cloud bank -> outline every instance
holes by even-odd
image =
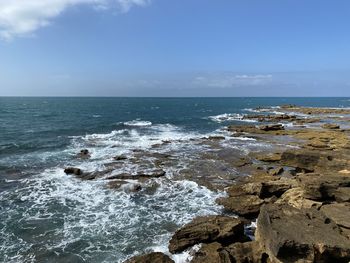
[[[0,37],[7,40],[13,39],[14,37],[30,35],[40,28],[49,25],[54,18],[58,16],[70,7],[80,5],[89,5],[97,9],[106,10],[104,9],[114,8],[124,13],[134,6],[146,6],[151,0],[0,0]]]

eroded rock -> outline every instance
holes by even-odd
[[[169,243],[169,251],[172,253],[177,253],[182,251],[196,244],[203,243],[207,243],[218,242],[222,244],[235,242],[244,239],[244,226],[243,222],[238,219],[232,217],[222,216],[207,216],[205,217],[200,217],[196,218],[191,222],[175,232]]]
[[[174,263],[174,261],[168,256],[160,252],[154,252],[147,254],[133,257],[125,261],[124,263]]]
[[[314,209],[297,209],[288,205],[282,204],[270,204],[262,207],[257,221],[256,240],[261,243],[273,262],[348,262],[350,259],[350,240],[343,235],[340,228],[331,220],[322,213]]]

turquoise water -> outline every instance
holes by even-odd
[[[222,209],[215,204],[215,198],[223,193],[215,193],[192,182],[177,178],[179,169],[187,165],[186,160],[196,157],[197,153],[204,150],[203,146],[191,143],[191,139],[199,138],[206,135],[222,133],[222,127],[231,123],[242,123],[239,117],[258,106],[277,106],[283,104],[295,104],[305,106],[350,107],[350,100],[346,98],[83,98],[11,98],[1,97],[0,102],[0,212],[0,262],[120,262],[129,256],[151,250],[166,251],[166,246],[172,232],[178,227],[198,215],[219,213]],[[155,193],[131,193],[106,189],[104,180],[82,181],[64,174],[62,169],[68,165],[79,166],[89,171],[102,170],[112,156],[122,154],[131,155],[135,149],[146,151],[154,151],[152,145],[163,140],[173,140],[173,144],[161,150],[170,153],[182,159],[174,166],[166,168],[168,180],[159,181],[160,186]],[[91,160],[77,160],[74,154],[87,147],[92,153]],[[123,166],[119,170],[128,172],[139,169],[143,165],[134,163]],[[176,259],[179,263],[184,258],[180,256]],[[230,141],[232,147],[238,142]],[[240,148],[245,145],[240,142]]]

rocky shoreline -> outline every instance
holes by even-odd
[[[278,114],[270,114],[272,108],[257,108],[254,114],[246,115],[243,119],[254,120],[259,125],[233,125],[226,127],[230,137],[252,138],[259,142],[267,142],[275,146],[272,153],[270,149],[253,151],[246,155],[235,155],[235,151],[222,150],[219,143],[226,137],[216,136],[203,138],[197,143],[206,144],[216,149],[215,155],[210,151],[200,154],[203,160],[210,158],[228,163],[235,170],[235,174],[228,172],[218,174],[206,163],[198,160],[200,167],[198,171],[183,171],[182,176],[212,190],[226,190],[227,196],[217,199],[217,203],[224,207],[222,215],[199,217],[176,231],[169,243],[169,252],[174,254],[189,250],[192,256],[189,262],[199,263],[264,262],[350,262],[350,161],[348,157],[350,153],[350,109],[343,109],[298,107],[294,105],[284,105],[278,108]],[[139,171],[134,174],[112,174],[128,156],[115,156],[106,170],[86,173],[78,168],[68,167],[64,171],[85,180],[106,179],[110,188],[114,189],[123,188],[129,191],[153,191],[158,187],[155,178],[166,179],[164,167],[174,162],[173,155],[164,153],[136,152],[136,155],[147,155],[154,159],[151,170],[147,165],[144,171]],[[132,257],[126,263],[149,262],[174,262],[169,256],[158,252]],[[247,225],[256,225],[254,238],[247,233]],[[82,150],[77,158],[90,158],[89,150]],[[236,176],[243,173],[248,176]],[[163,144],[172,143],[164,140]],[[155,148],[162,146],[154,144]]]

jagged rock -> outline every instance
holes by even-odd
[[[322,206],[322,202],[319,202],[307,199],[304,196],[304,192],[302,188],[298,187],[287,190],[276,202],[276,204],[287,204],[294,207],[299,209],[306,208],[312,208],[310,207],[318,208]]]
[[[323,124],[321,127],[325,129],[340,129],[340,126],[338,124],[334,124],[326,123],[328,124]]]
[[[335,204],[331,204],[323,205],[320,210],[328,217],[334,221],[337,225],[341,227],[350,229],[350,204],[348,203],[333,203]]]
[[[336,195],[340,196],[339,187],[343,187],[348,188],[350,187],[350,176],[346,176],[337,174],[309,174],[307,175],[303,175],[298,177],[299,184],[304,191],[304,197],[309,199],[322,201],[325,200],[334,200]]]
[[[270,169],[269,168],[268,173],[273,176],[282,174],[284,172],[284,168],[282,167],[277,167],[275,168]]]
[[[243,222],[238,219],[232,217],[222,216],[207,216],[205,217],[200,217],[196,218],[191,222],[180,229],[174,234],[169,243],[169,251],[172,253],[177,253],[182,251],[196,244],[203,243],[208,243],[215,242],[224,243],[238,241],[244,239],[244,226]]]
[[[284,130],[284,126],[281,124],[274,124],[272,125],[265,125],[259,126],[259,129],[263,131],[273,131]]]
[[[209,136],[208,139],[211,140],[225,140],[225,137],[223,136]]]
[[[270,204],[262,207],[257,221],[256,240],[261,243],[268,254],[272,262],[349,262],[350,258],[350,240],[343,236],[339,227],[322,213],[314,209],[297,209],[285,204]]]
[[[69,167],[64,169],[64,173],[69,174],[73,174],[79,176],[80,176],[84,173],[83,172],[80,168]]]
[[[230,197],[226,197],[217,199],[217,203],[224,206],[225,209],[244,217],[254,217],[259,213],[260,209],[260,208],[265,202],[264,200],[255,195],[240,195],[242,196]]]
[[[174,263],[174,261],[168,256],[160,252],[154,252],[147,254],[133,257],[125,261],[124,263]]]
[[[203,244],[202,246],[193,256],[193,260],[192,258],[191,263],[231,263],[231,260],[224,255],[220,255],[220,250],[222,250],[223,249],[221,244],[217,242],[213,242],[215,243]]]
[[[228,254],[231,261],[228,262],[237,263],[266,263],[268,262],[268,258],[269,256],[265,253],[263,251],[259,243],[255,241],[250,241],[252,242],[239,243],[239,242],[232,244],[220,251],[221,256],[222,255],[226,255]]]
[[[292,179],[284,178],[280,178],[279,180],[269,181],[263,182],[261,192],[259,196],[261,198],[268,198],[274,196],[279,197],[288,190],[297,185],[296,181]]]

